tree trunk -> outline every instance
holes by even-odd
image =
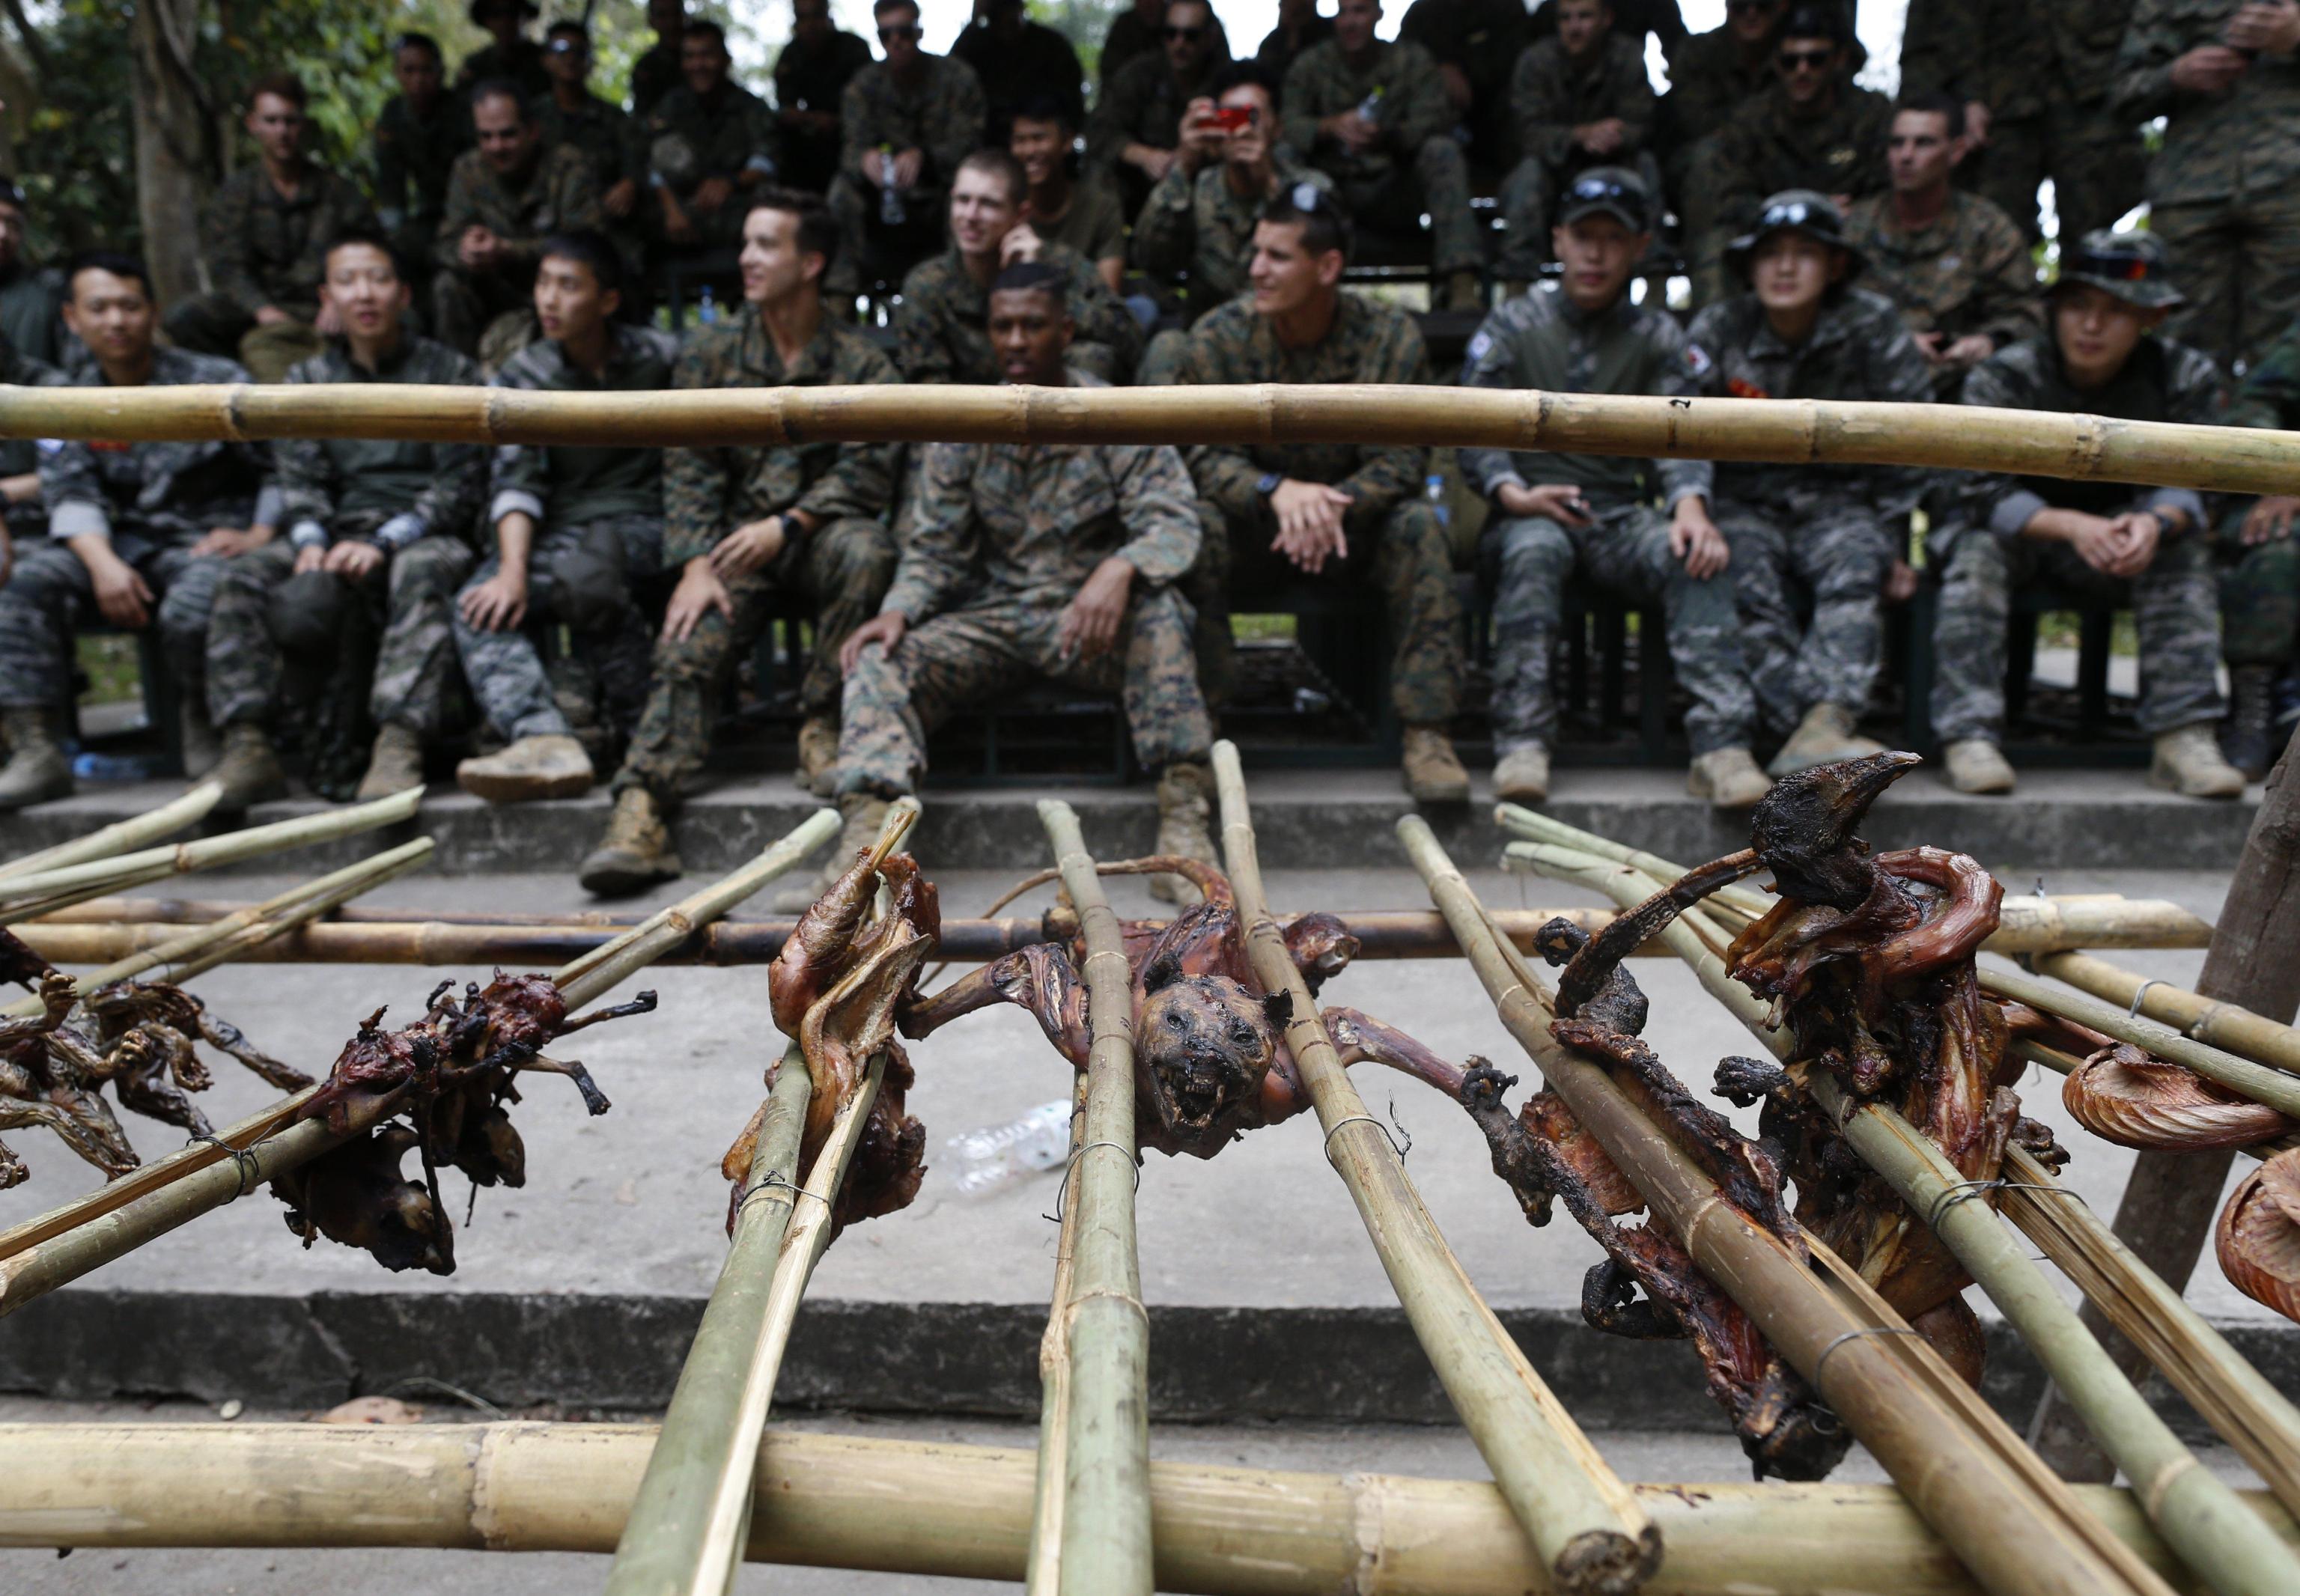
[[[138,208],[146,257],[162,305],[172,306],[204,290],[205,282],[198,250],[198,212],[212,180],[212,122],[191,59],[201,0],[143,0],[133,8],[130,39],[135,80],[134,124]]]
[[[2300,1010],[2300,757],[2299,732],[2270,776],[2260,808],[2235,873],[2196,990],[2288,1024]],[[2175,1291],[2184,1290],[2212,1226],[2234,1152],[2139,1152],[2118,1209],[2115,1234]],[[2034,1418],[2030,1439],[2048,1463],[2067,1479],[2105,1483],[2116,1470],[2054,1389],[2048,1388]],[[2081,1318],[2129,1375],[2146,1369],[2146,1358],[2088,1301]]]

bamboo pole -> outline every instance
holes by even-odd
[[[130,852],[201,821],[212,810],[224,792],[220,783],[206,782],[140,815],[109,825],[81,837],[0,863],[0,880]]]
[[[98,437],[127,441],[373,437],[454,443],[696,447],[822,441],[1110,444],[1354,443],[1744,461],[1927,466],[2260,494],[2300,490],[2300,439],[2288,433],[1969,406],[1797,400],[1684,399],[1422,386],[1281,384],[1096,389],[960,386],[840,387],[595,395],[429,386],[362,385],[199,385],[129,389],[22,388],[0,391],[0,437]]]
[[[1946,1394],[1955,1377],[1875,1298],[1847,1297],[1771,1233],[1721,1200],[1715,1182],[1634,1105],[1604,1069],[1558,1044],[1548,1032],[1554,997],[1539,976],[1488,932],[1480,903],[1423,820],[1409,814],[1397,823],[1401,840],[1508,1028],[1558,1095],[1683,1243],[1702,1272],[1732,1295],[1771,1342],[1853,1430],[1982,1585],[1995,1592],[2163,1591],[2163,1584],[2104,1529],[1988,1409]],[[1668,930],[1692,935],[1682,919]]]
[[[381,1426],[260,1424],[78,1423],[0,1425],[0,1546],[94,1550],[147,1547],[396,1547],[604,1553],[613,1549],[657,1434],[652,1426],[521,1422]],[[1554,1589],[1498,1492],[1490,1483],[1154,1462],[1151,1472],[1160,1590],[1222,1596],[1326,1596],[1346,1590],[1395,1596],[1531,1596]],[[1033,1456],[1015,1449],[771,1431],[762,1446],[747,1555],[753,1561],[1012,1582],[1024,1574]],[[1972,1596],[1979,1588],[1901,1492],[1889,1485],[1736,1482],[1634,1486],[1671,1548],[1646,1596],[1783,1596],[1824,1591],[1883,1596]],[[2138,1558],[2169,1574],[2177,1567],[2125,1490],[2088,1485],[2074,1495]],[[2265,1492],[2246,1492],[2246,1504],[2289,1540],[2300,1532]]]
[[[2300,1072],[2300,1030],[2232,1003],[2219,1002],[2162,980],[2146,978],[2088,953],[2071,952],[2036,956],[2032,963],[2038,972],[2076,987],[2096,998],[2120,1005],[2129,1017],[2134,1011],[2177,1030],[2188,1038],[2288,1072]]]
[[[1052,1596],[1059,1584],[1065,1507],[1067,1428],[1070,1409],[1069,1303],[1075,1275],[1078,1207],[1074,1204],[1063,1206],[1058,1223],[1056,1260],[1048,1320],[1040,1342],[1039,1366],[1042,1386],[1038,1448],[1036,1452],[1034,1497],[1024,1581],[1028,1596]],[[1085,1147],[1088,1076],[1080,1071],[1074,1081],[1066,1168],[1072,1167]]]
[[[1067,1596],[1150,1596],[1154,1585],[1148,1471],[1148,1323],[1142,1300],[1135,1218],[1138,1168],[1132,980],[1118,918],[1109,903],[1073,810],[1060,801],[1041,801],[1037,808],[1082,928],[1090,1035],[1083,1144],[1071,1167],[1071,1204],[1078,1215],[1071,1281],[1062,1309],[1070,1321],[1062,1342],[1069,1401],[1060,1439],[1064,1447],[1056,1588]]]
[[[1635,1590],[1660,1564],[1663,1549],[1652,1521],[1536,1371],[1474,1288],[1423,1205],[1386,1132],[1369,1113],[1335,1052],[1311,993],[1289,955],[1268,908],[1238,750],[1225,739],[1212,750],[1222,826],[1222,849],[1249,957],[1266,992],[1291,1000],[1284,1037],[1316,1110],[1328,1158],[1345,1183],[1430,1364],[1555,1584],[1569,1591]]]

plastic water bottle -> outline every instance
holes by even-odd
[[[1378,123],[1385,89],[1381,85],[1376,85],[1356,108],[1356,114],[1362,120],[1370,123]]]
[[[160,774],[161,760],[157,755],[116,755],[81,751],[71,758],[71,768],[76,778],[98,782],[129,782],[153,779]]]
[[[1043,1103],[1007,1124],[971,1130],[951,1137],[946,1144],[946,1162],[954,1172],[954,1185],[960,1195],[981,1195],[1018,1182],[1035,1173],[1061,1168],[1068,1158],[1071,1110],[1068,1098]]]
[[[712,286],[706,283],[701,287],[697,312],[698,324],[706,326],[714,324],[720,319]]]
[[[893,162],[894,153],[891,145],[882,145],[882,187],[879,212],[881,223],[888,228],[898,228],[905,225],[907,214],[901,190],[895,181]]]
[[[1450,528],[1450,512],[1444,478],[1441,474],[1432,473],[1426,478],[1424,497],[1436,515],[1441,527]]]

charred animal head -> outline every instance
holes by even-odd
[[[1276,1034],[1262,1001],[1226,976],[1198,976],[1170,979],[1147,995],[1138,1010],[1136,1040],[1156,1113],[1168,1133],[1185,1138],[1205,1135],[1256,1100],[1276,1052]]]
[[[1875,871],[1856,833],[1877,798],[1898,778],[1923,761],[1916,753],[1887,751],[1866,758],[1815,766],[1780,779],[1751,811],[1754,846],[1783,896],[1852,911],[1869,897]]]
[[[1738,1417],[1736,1429],[1756,1480],[1770,1475],[1796,1483],[1826,1479],[1850,1448],[1852,1434],[1833,1411],[1821,1403],[1799,1376],[1777,1361],[1757,1385],[1746,1409]]]
[[[1357,955],[1362,945],[1339,917],[1323,911],[1301,914],[1287,927],[1284,936],[1289,955],[1301,972],[1311,993],[1316,995],[1325,981],[1340,973]]]

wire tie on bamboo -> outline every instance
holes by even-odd
[[[2136,991],[2128,1008],[2128,1019],[2140,1018],[2140,1010],[2147,991],[2154,985],[2171,984],[2160,978],[2146,978]]]
[[[830,1207],[829,1199],[789,1180],[778,1170],[770,1170],[758,1183],[746,1191],[738,1202],[738,1210],[746,1209],[753,1200],[776,1189],[784,1189],[793,1193],[794,1206],[798,1198],[811,1198],[822,1203],[827,1209]]]
[[[1821,1349],[1815,1360],[1810,1384],[1817,1394],[1820,1391],[1827,1360],[1841,1346],[1850,1342],[1868,1337],[1879,1337],[1890,1335],[1918,1336],[1921,1333],[1910,1326],[1864,1326],[1843,1332],[1829,1340]]]
[[[246,1195],[262,1180],[262,1168],[255,1151],[274,1138],[271,1136],[262,1137],[245,1147],[235,1146],[212,1133],[188,1136],[187,1148],[202,1144],[211,1144],[220,1149],[231,1158],[238,1173],[238,1183],[234,1200]]]
[[[1391,1102],[1392,1122],[1388,1126],[1370,1113],[1347,1116],[1337,1121],[1324,1138],[1326,1155],[1330,1162],[1332,1157],[1330,1145],[1333,1136],[1348,1125],[1360,1121],[1374,1124],[1389,1141],[1402,1164],[1412,1143],[1412,1138],[1395,1119],[1394,1098]],[[1399,1135],[1404,1137],[1404,1145],[1399,1144]],[[1396,1126],[1396,1135],[1392,1131],[1392,1126]]]
[[[1122,1143],[1106,1139],[1086,1142],[1066,1160],[1062,1183],[1058,1189],[1054,1211],[1051,1214],[1042,1214],[1042,1218],[1059,1225],[1063,1220],[1067,1191],[1079,1160],[1087,1151],[1097,1147],[1109,1147],[1127,1154],[1131,1161],[1135,1189],[1138,1195],[1141,1169],[1138,1153]]]

